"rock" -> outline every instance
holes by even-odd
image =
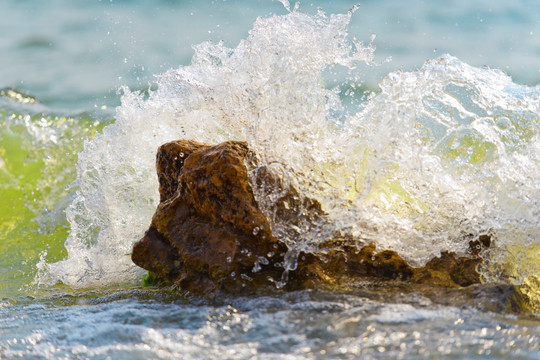
[[[344,289],[352,286],[360,279],[376,279],[406,281],[416,284],[430,284],[452,288],[457,288],[479,283],[480,278],[475,268],[481,260],[476,250],[463,258],[447,251],[420,268],[412,268],[396,251],[386,250],[377,252],[373,243],[358,248],[358,242],[350,236],[325,239],[315,253],[299,252],[296,269],[284,272],[283,264],[288,254],[288,247],[273,236],[268,220],[259,208],[249,181],[245,161],[250,149],[245,142],[228,141],[213,147],[183,140],[162,144],[157,153],[157,168],[159,183],[160,201],[150,227],[143,238],[134,245],[132,259],[137,265],[152,272],[159,279],[171,282],[192,293],[209,296],[224,291],[232,293],[269,287],[282,286],[287,290],[310,288]],[[325,217],[319,202],[302,196],[293,187],[285,185],[260,166],[255,185],[259,188],[274,188],[285,194],[288,205],[275,208],[276,215],[286,219],[292,224],[300,220],[294,209],[301,208],[307,221]],[[487,238],[471,241],[471,249],[490,245]]]
[[[480,283],[480,276],[476,270],[476,268],[480,260],[478,257],[457,257],[456,254],[449,252],[442,252],[440,257],[432,259],[423,267],[414,270],[412,281],[418,283],[434,284],[449,287],[453,287],[468,286],[474,284]]]
[[[245,287],[255,287],[268,282],[267,276],[279,278],[281,272],[270,264],[268,253],[283,254],[286,250],[283,244],[277,243],[270,230],[269,223],[258,207],[249,185],[246,168],[243,162],[248,149],[244,142],[227,142],[211,147],[188,141],[176,141],[160,146],[157,156],[157,167],[160,186],[160,203],[152,220],[150,228],[145,235],[133,248],[132,259],[136,264],[154,273],[160,278],[179,284],[183,288],[194,293],[209,294],[222,289],[231,292],[236,292]],[[265,268],[259,274],[258,268]]]

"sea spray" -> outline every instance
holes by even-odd
[[[196,45],[192,64],[158,75],[157,88],[146,96],[125,89],[115,123],[106,127],[101,135],[86,143],[77,163],[77,195],[66,213],[72,229],[66,242],[67,258],[57,263],[40,262],[37,282],[49,284],[61,281],[73,287],[100,286],[139,279],[141,272],[130,262],[131,245],[143,235],[159,199],[154,165],[157,146],[173,139],[191,139],[212,145],[226,140],[247,140],[258,161],[246,163],[252,176],[263,165],[285,184],[283,188],[254,190],[260,207],[271,222],[272,232],[290,248],[281,281],[286,281],[287,271],[293,271],[298,251],[316,252],[320,243],[334,234],[351,235],[362,245],[372,242],[380,249],[394,249],[413,265],[421,265],[443,251],[465,252],[470,239],[483,234],[491,236],[494,242],[483,270],[486,281],[509,278],[519,285],[527,275],[540,273],[540,265],[531,260],[524,269],[508,258],[508,253],[529,254],[539,237],[539,89],[515,84],[501,71],[472,67],[449,55],[428,61],[417,71],[389,73],[380,83],[380,92],[371,95],[355,108],[344,111],[341,99],[346,88],[359,86],[359,64],[373,62],[374,47],[349,39],[347,28],[353,12],[340,15],[309,15],[294,11],[286,15],[258,19],[247,37],[235,49],[209,42]],[[299,193],[320,202],[324,217],[314,217],[304,208],[293,209],[299,214],[294,225],[274,215],[276,205],[283,200],[282,189],[292,185]],[[327,89],[326,73],[338,67],[349,73],[337,89]]]
[[[393,218],[385,224],[397,222],[400,236],[387,239],[386,244],[403,254],[410,261],[423,261],[443,250],[461,251],[465,249],[467,235],[477,236],[487,232],[492,236],[498,249],[504,249],[507,244],[518,243],[530,244],[538,241],[538,200],[538,171],[539,89],[514,84],[509,77],[499,71],[471,67],[450,55],[428,61],[421,69],[414,72],[397,72],[389,74],[381,83],[381,92],[367,106],[365,110],[352,118],[349,124],[357,127],[371,140],[369,152],[374,155],[379,171],[374,172],[364,191],[366,201]],[[512,233],[517,226],[522,236]]]
[[[0,171],[0,197],[2,205],[0,209],[0,250],[4,257],[0,274],[0,286],[3,296],[11,296],[30,282],[35,273],[35,266],[41,252],[47,251],[46,259],[50,261],[58,261],[65,255],[62,244],[67,234],[67,224],[64,211],[70,202],[75,191],[69,186],[75,178],[74,165],[77,159],[77,153],[81,150],[83,139],[92,138],[104,124],[84,114],[68,116],[55,114],[36,99],[15,89],[2,89],[0,93]]]
[[[196,46],[192,64],[158,76],[157,91],[150,91],[148,98],[125,89],[115,122],[104,129],[103,134],[85,143],[84,150],[80,153],[77,168],[77,195],[66,213],[72,229],[65,245],[69,255],[65,260],[54,263],[40,262],[37,282],[49,284],[61,281],[75,288],[111,284],[137,278],[141,272],[131,263],[129,256],[132,243],[141,237],[148,225],[158,200],[157,179],[155,172],[155,152],[158,146],[173,139],[185,138],[207,143],[216,143],[230,139],[244,139],[249,141],[257,152],[270,159],[277,159],[290,154],[289,163],[294,166],[294,156],[303,162],[298,153],[287,150],[287,141],[292,137],[305,137],[322,136],[327,126],[325,114],[325,89],[320,70],[330,64],[352,65],[356,60],[370,60],[372,49],[350,44],[347,39],[347,26],[352,13],[328,16],[321,12],[315,16],[294,12],[287,15],[257,20],[248,38],[240,43],[236,49],[230,49],[221,44],[204,43]],[[282,141],[277,143],[271,127],[277,123],[285,124]]]

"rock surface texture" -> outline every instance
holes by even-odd
[[[354,238],[323,239],[318,253],[298,253],[298,262],[295,269],[285,272],[283,266],[288,248],[272,235],[270,224],[258,206],[249,181],[245,160],[249,150],[246,143],[230,141],[214,146],[207,146],[191,141],[181,140],[162,145],[157,152],[157,169],[159,181],[160,201],[150,227],[143,238],[134,245],[132,259],[139,266],[150,271],[159,279],[171,282],[192,293],[211,296],[223,291],[233,293],[278,286],[288,290],[307,288],[348,289],[360,281],[380,281],[393,280],[419,286],[427,284],[450,288],[458,288],[479,283],[481,278],[475,269],[481,260],[478,254],[480,246],[489,246],[489,238],[471,241],[471,253],[463,257],[447,251],[420,268],[412,268],[398,253],[388,250],[378,251],[372,243],[359,248]],[[316,216],[324,216],[319,204],[312,199],[303,199],[304,208],[308,204]],[[259,171],[260,175],[256,180],[259,186],[261,182],[272,185],[276,180],[263,171]],[[287,189],[294,197],[298,200],[298,191]]]

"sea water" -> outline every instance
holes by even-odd
[[[317,252],[321,241],[333,233],[354,234],[359,246],[372,242],[380,249],[396,250],[410,263],[419,267],[442,251],[465,252],[471,236],[489,235],[493,242],[480,269],[484,283],[522,284],[538,302],[540,267],[540,89],[536,85],[540,77],[540,7],[532,2],[455,2],[443,6],[428,2],[366,1],[357,5],[345,1],[294,3],[283,1],[219,1],[197,2],[88,1],[83,4],[58,0],[45,3],[5,1],[0,6],[4,28],[0,42],[0,117],[0,231],[2,256],[0,264],[0,358],[213,358],[217,359],[410,358],[539,358],[540,324],[533,312],[526,317],[488,312],[477,308],[438,305],[419,295],[375,299],[364,294],[309,291],[209,300],[186,296],[170,290],[140,287],[144,272],[130,262],[130,247],[146,230],[159,199],[154,165],[156,148],[166,141],[184,138],[212,144],[231,139],[248,141],[259,160],[284,181],[320,202],[327,216],[314,220],[298,208],[298,222],[292,227],[273,210],[285,200],[277,189],[256,188],[255,195],[276,236],[289,247],[285,271],[294,271],[297,251]],[[247,164],[253,177],[258,167]]]

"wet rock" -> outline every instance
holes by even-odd
[[[397,280],[417,284],[428,284],[451,288],[457,288],[479,283],[480,278],[475,268],[482,259],[472,250],[469,256],[460,257],[447,251],[420,268],[413,268],[395,251],[388,250],[378,251],[373,243],[358,247],[358,241],[349,236],[327,239],[320,244],[318,251],[297,253],[297,265],[288,271],[283,268],[284,261],[290,254],[286,245],[273,236],[268,220],[259,208],[249,181],[245,163],[249,150],[246,143],[230,141],[214,146],[209,146],[182,140],[164,144],[158,150],[156,163],[159,181],[160,201],[150,227],[143,238],[134,245],[131,259],[139,266],[155,274],[157,278],[171,282],[195,294],[209,295],[224,291],[232,293],[269,287],[282,286],[287,290],[310,288],[345,289],[361,279]],[[314,221],[325,216],[318,201],[301,196],[292,186],[285,184],[261,166],[256,178],[256,189],[275,189],[284,194],[284,201],[277,203],[274,213],[290,222]],[[489,245],[488,239],[482,238],[471,244],[471,249]],[[293,209],[302,209],[302,219]]]
[[[394,251],[386,250],[377,253],[374,243],[360,248],[353,244],[341,241],[327,241],[321,245],[321,251],[314,254],[300,254],[298,269],[292,277],[294,281],[302,283],[304,288],[329,287],[342,288],[346,287],[357,278],[375,278],[391,280],[397,279],[402,280],[409,280],[414,272],[413,268]]]
[[[412,277],[412,281],[417,283],[432,284],[450,287],[468,286],[480,282],[480,276],[476,270],[476,268],[480,260],[478,257],[459,257],[455,254],[450,252],[442,252],[440,257],[435,258],[431,260],[423,267],[415,269]]]
[[[272,252],[282,254],[285,250],[283,244],[278,244],[271,233],[268,221],[259,209],[249,186],[246,168],[243,161],[248,149],[244,142],[227,142],[211,147],[188,141],[177,141],[161,145],[157,155],[157,165],[161,201],[152,220],[150,228],[142,239],[133,246],[132,260],[138,265],[154,273],[160,278],[170,281],[193,293],[208,294],[221,290],[236,292],[245,287],[255,288],[262,282],[267,283],[267,276],[279,277],[278,269],[269,265],[268,254]],[[264,267],[264,277],[257,272]]]

